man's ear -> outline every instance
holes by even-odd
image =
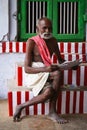
[[[36,33],[39,33],[39,29],[40,28],[36,27]]]

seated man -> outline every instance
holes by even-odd
[[[30,100],[24,103],[17,106],[16,111],[13,117],[14,122],[15,121],[19,121],[20,119],[21,112],[25,107],[33,105],[37,103],[42,103],[49,99],[51,103],[50,110],[48,117],[54,121],[60,123],[67,123],[68,121],[62,118],[57,114],[56,109],[56,103],[58,98],[59,92],[60,87],[62,83],[62,70],[59,69],[58,65],[52,64],[52,58],[53,53],[55,53],[58,59],[58,62],[61,63],[65,61],[65,60],[61,58],[60,52],[58,46],[57,41],[52,35],[52,24],[51,20],[45,17],[38,20],[37,23],[36,30],[37,28],[37,35],[27,40],[26,52],[25,59],[25,64],[26,80],[26,84],[28,88],[32,89],[33,93],[34,93],[34,97]],[[37,79],[36,80],[34,76],[36,76]],[[28,80],[31,79],[30,81]]]

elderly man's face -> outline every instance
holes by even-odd
[[[52,36],[52,25],[51,21],[47,19],[44,19],[40,21],[38,27],[38,33],[42,38],[46,39],[50,39]]]

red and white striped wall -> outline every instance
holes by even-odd
[[[59,47],[60,51],[60,52],[65,54],[66,53],[74,53],[83,54],[87,54],[87,43],[85,42],[58,42]]]
[[[26,51],[26,42],[4,42],[0,43],[0,53],[25,53]]]
[[[61,114],[65,114],[68,113],[66,114],[82,113],[87,113],[87,91],[61,91],[61,92],[58,99],[57,106],[57,113]],[[8,105],[9,109],[9,116],[12,116],[14,114],[16,106],[19,104],[24,103],[24,102],[29,100],[33,97],[33,93],[30,91],[10,91],[12,92],[8,92],[8,101],[9,107]],[[43,114],[47,115],[49,113],[50,103],[51,102],[44,102],[46,103],[42,103],[36,104],[32,106],[28,107],[22,111],[22,115],[24,116],[25,115],[39,115]]]
[[[87,54],[87,43],[85,42],[77,42],[79,43],[73,42],[58,42],[59,48],[61,53],[65,53],[63,54],[70,53],[74,53],[83,54]],[[24,53],[26,52],[26,42],[15,42],[11,41],[13,42],[0,42],[0,53],[21,53],[19,52]]]
[[[64,85],[70,84],[71,85],[72,84],[76,86],[87,86],[87,66],[79,66],[77,70],[64,70],[63,74],[64,76],[63,75],[64,80],[63,78],[63,84],[66,84]],[[25,74],[24,67],[19,65],[20,64],[17,65],[16,63],[16,81],[18,86],[23,86],[25,81]]]
[[[57,106],[57,112],[61,114],[70,113],[87,113],[87,91],[83,90],[84,91],[76,91],[72,90],[74,91],[61,91],[58,99]],[[87,43],[81,43],[83,42],[77,43],[73,43],[67,42],[69,43],[60,42],[62,43],[58,43],[60,50],[61,53],[64,58],[65,59],[70,61],[73,60],[82,58],[83,62],[87,61]],[[83,86],[87,86],[87,66],[85,65],[83,65],[78,67],[78,70],[68,70],[64,71],[64,81],[63,79],[64,84],[72,84],[78,86],[76,87]],[[14,114],[16,105],[17,105],[24,102],[29,100],[33,97],[33,93],[30,91],[15,91],[10,91],[9,89],[8,96],[9,114],[9,116],[12,116]],[[26,42],[3,42],[0,46],[0,53],[25,53],[26,51]],[[34,105],[23,110],[22,114],[25,115],[33,115],[44,114],[48,114],[49,112],[50,104],[49,102],[47,103],[43,103]],[[24,83],[24,76],[25,74],[23,65],[17,64],[16,65],[16,72],[15,77],[16,75],[17,89],[19,88],[17,87],[22,87],[22,86]]]

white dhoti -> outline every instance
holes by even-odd
[[[35,74],[31,74],[25,73],[24,80],[24,86],[28,88],[33,91],[34,96],[37,96],[44,87],[47,81],[49,74],[49,72],[42,72]],[[32,65],[32,67],[36,67],[34,68],[39,67],[44,67],[44,64],[40,62],[33,62]]]

